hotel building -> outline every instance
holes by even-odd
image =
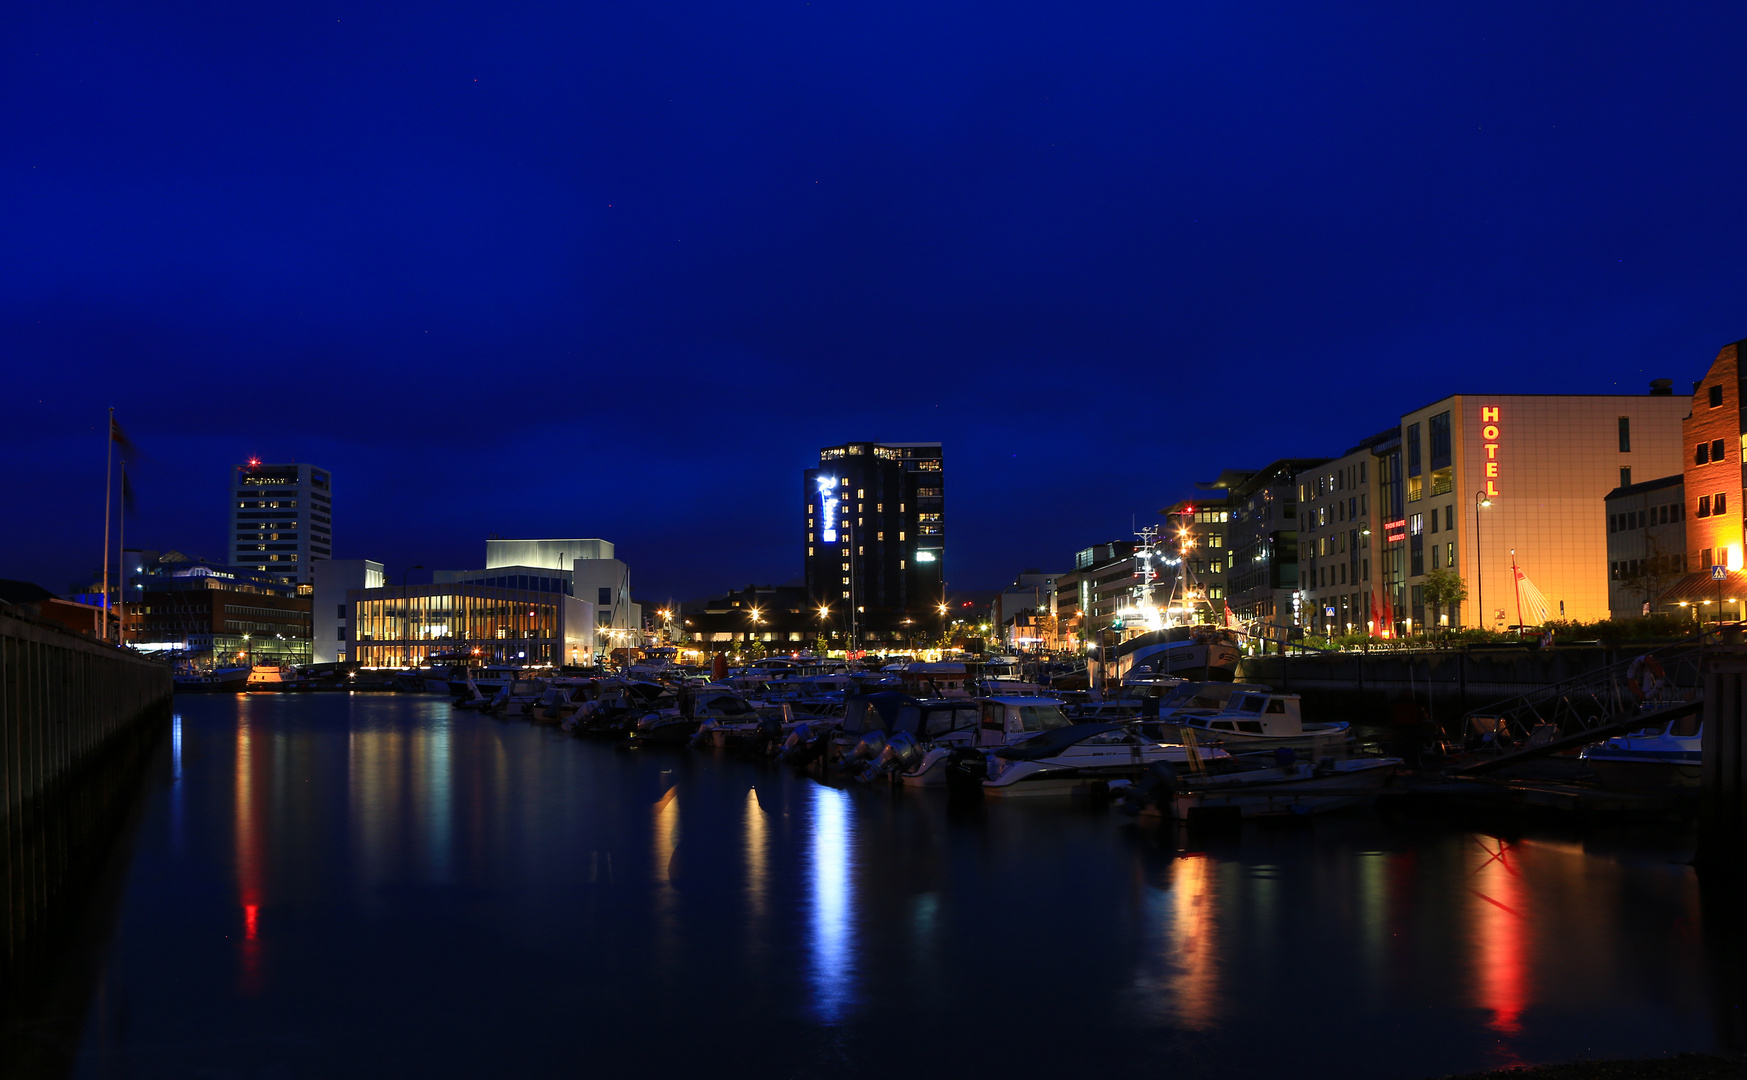
[[[234,467],[229,495],[229,564],[269,575],[295,585],[312,585],[314,561],[331,558],[331,477],[327,471],[308,464],[265,465],[254,459]]]
[[[803,472],[805,579],[810,605],[834,611],[840,624],[854,606],[858,627],[878,638],[901,638],[904,618],[921,618],[943,601],[945,528],[942,444],[855,442],[821,449],[819,466]]]
[[[1363,622],[1378,634],[1412,633],[1430,626],[1484,626],[1494,629],[1555,619],[1600,620],[1611,611],[1606,497],[1616,489],[1679,471],[1683,457],[1681,429],[1690,404],[1657,379],[1648,395],[1452,395],[1401,416],[1398,428],[1381,434],[1329,465],[1299,475],[1306,535],[1301,606],[1326,632],[1358,631]],[[1424,587],[1429,572],[1454,569],[1466,584],[1467,598],[1461,605],[1429,606]]]

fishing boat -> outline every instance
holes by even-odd
[[[249,667],[227,667],[208,670],[186,669],[177,670],[173,675],[173,689],[175,693],[233,693],[243,690],[251,671]]]
[[[1231,630],[1211,625],[1169,626],[1122,641],[1111,650],[1111,675],[1120,680],[1134,678],[1176,677],[1228,682],[1234,681],[1241,656],[1237,635]]]
[[[275,693],[290,692],[306,688],[304,682],[298,677],[294,669],[288,666],[270,665],[254,665],[249,671],[243,689],[251,693]]]
[[[1229,759],[1229,754],[1216,748],[1195,748],[1158,742],[1146,737],[1137,724],[1081,724],[1050,730],[995,750],[986,757],[987,774],[981,785],[984,796],[997,798],[1071,794],[1095,784],[1121,779],[1136,780],[1153,764],[1185,765],[1194,753],[1202,761]]]

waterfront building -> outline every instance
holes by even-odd
[[[254,570],[300,586],[313,583],[312,563],[332,557],[331,476],[327,471],[306,463],[269,465],[254,459],[233,468],[229,493],[229,564]]]
[[[1569,395],[1457,394],[1402,415],[1401,477],[1383,480],[1402,485],[1402,513],[1384,521],[1394,572],[1406,586],[1405,601],[1395,604],[1399,628],[1407,632],[1432,625],[1481,625],[1494,629],[1560,619],[1590,621],[1605,618],[1610,611],[1605,496],[1616,488],[1681,471],[1681,424],[1689,403],[1672,395],[1668,380],[1656,380],[1644,395]],[[1467,585],[1467,598],[1457,611],[1428,610],[1421,587],[1435,560],[1445,568],[1454,563]]]
[[[1075,552],[1073,573],[1057,580],[1057,603],[1058,621],[1073,620],[1077,623],[1080,641],[1098,642],[1106,631],[1122,629],[1126,621],[1121,613],[1131,607],[1136,576],[1136,553],[1139,545],[1132,541],[1110,541]],[[1133,627],[1135,632],[1145,631],[1145,626]],[[1064,592],[1064,587],[1071,587],[1072,592]]]
[[[128,645],[144,650],[162,652],[198,663],[305,665],[312,661],[312,597],[296,594],[296,585],[275,574],[192,562],[181,564],[161,564],[161,572],[145,576],[143,589],[123,607]]]
[[[457,662],[535,666],[594,664],[599,650],[592,604],[568,594],[569,582],[561,572],[535,567],[496,567],[487,578],[347,590],[345,608],[351,641],[347,659],[373,669]]]
[[[485,570],[437,575],[437,580],[478,580],[504,576],[497,572],[509,567],[533,567],[562,571],[570,585],[570,593],[594,605],[596,630],[623,645],[643,629],[642,606],[632,599],[628,566],[617,558],[614,544],[599,538],[521,540],[493,538],[487,540]]]
[[[1747,390],[1743,384],[1742,341],[1723,346],[1703,379],[1694,383],[1691,399],[1681,399],[1686,413],[1681,422],[1680,471],[1683,477],[1684,550],[1687,572],[1661,595],[1662,606],[1693,607],[1695,617],[1706,620],[1742,616],[1747,594],[1747,571],[1743,567],[1744,473],[1743,451],[1747,449]]]
[[[720,652],[750,642],[762,642],[770,652],[791,652],[846,648],[847,630],[835,613],[812,604],[804,585],[761,586],[749,584],[744,590],[731,590],[718,597],[682,603],[669,625],[673,638],[695,644],[705,651]]]
[[[1625,618],[1678,609],[1678,602],[1662,602],[1662,595],[1688,572],[1684,491],[1685,476],[1678,474],[1616,488],[1606,496],[1609,613],[1612,618]]]
[[[314,663],[345,663],[356,659],[351,646],[354,640],[348,594],[354,590],[380,589],[386,585],[383,564],[367,559],[321,560],[314,566],[312,598],[312,654]]]
[[[1028,568],[994,598],[991,611],[991,623],[1007,648],[1033,651],[1050,647],[1055,637],[1055,597],[1058,581],[1063,575]]]
[[[1399,486],[1385,488],[1384,481],[1398,466],[1401,440],[1399,428],[1390,428],[1349,449],[1344,455],[1298,474],[1298,589],[1293,599],[1297,625],[1323,636],[1386,631],[1393,625],[1392,609],[1384,603],[1398,603],[1403,584],[1397,575],[1382,581],[1382,574],[1392,566],[1382,522],[1399,514]],[[1434,552],[1435,565],[1442,565],[1442,554]]]
[[[0,578],[0,609],[5,609],[10,614],[39,619],[49,622],[75,633],[93,637],[101,635],[105,614],[105,608],[98,604],[59,597],[35,583]]]
[[[858,637],[864,629],[880,634],[902,633],[904,619],[918,620],[944,600],[945,519],[942,444],[855,442],[821,449],[819,467],[803,471],[805,580],[810,606],[832,608],[853,618]]]
[[[1159,580],[1159,602],[1182,604],[1185,621],[1221,620],[1227,596],[1226,579],[1229,557],[1230,504],[1227,496],[1210,494],[1205,498],[1181,501],[1161,510],[1160,515],[1166,518],[1168,533],[1166,541],[1174,559],[1163,567]]]
[[[1284,458],[1254,472],[1228,471],[1215,480],[1197,486],[1209,491],[1224,491],[1230,503],[1227,539],[1231,552],[1227,565],[1227,602],[1239,618],[1282,627],[1294,625],[1294,597],[1298,584],[1297,476],[1323,463],[1326,459]]]

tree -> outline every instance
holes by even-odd
[[[1464,580],[1453,569],[1441,568],[1431,570],[1426,574],[1421,586],[1422,596],[1432,614],[1427,621],[1434,629],[1437,625],[1436,613],[1446,606],[1459,605],[1467,599],[1467,588]]]

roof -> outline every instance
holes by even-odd
[[[1720,598],[1727,601],[1738,601],[1747,597],[1747,572],[1730,570],[1722,580],[1713,579],[1709,569],[1684,575],[1660,595],[1660,600],[1667,603],[1716,601]]]
[[[46,600],[55,598],[55,594],[44,588],[31,582],[6,579],[0,579],[0,601],[15,604],[37,603]]]
[[[1684,474],[1682,473],[1615,488],[1603,498],[1609,500],[1670,488],[1684,484]]]

